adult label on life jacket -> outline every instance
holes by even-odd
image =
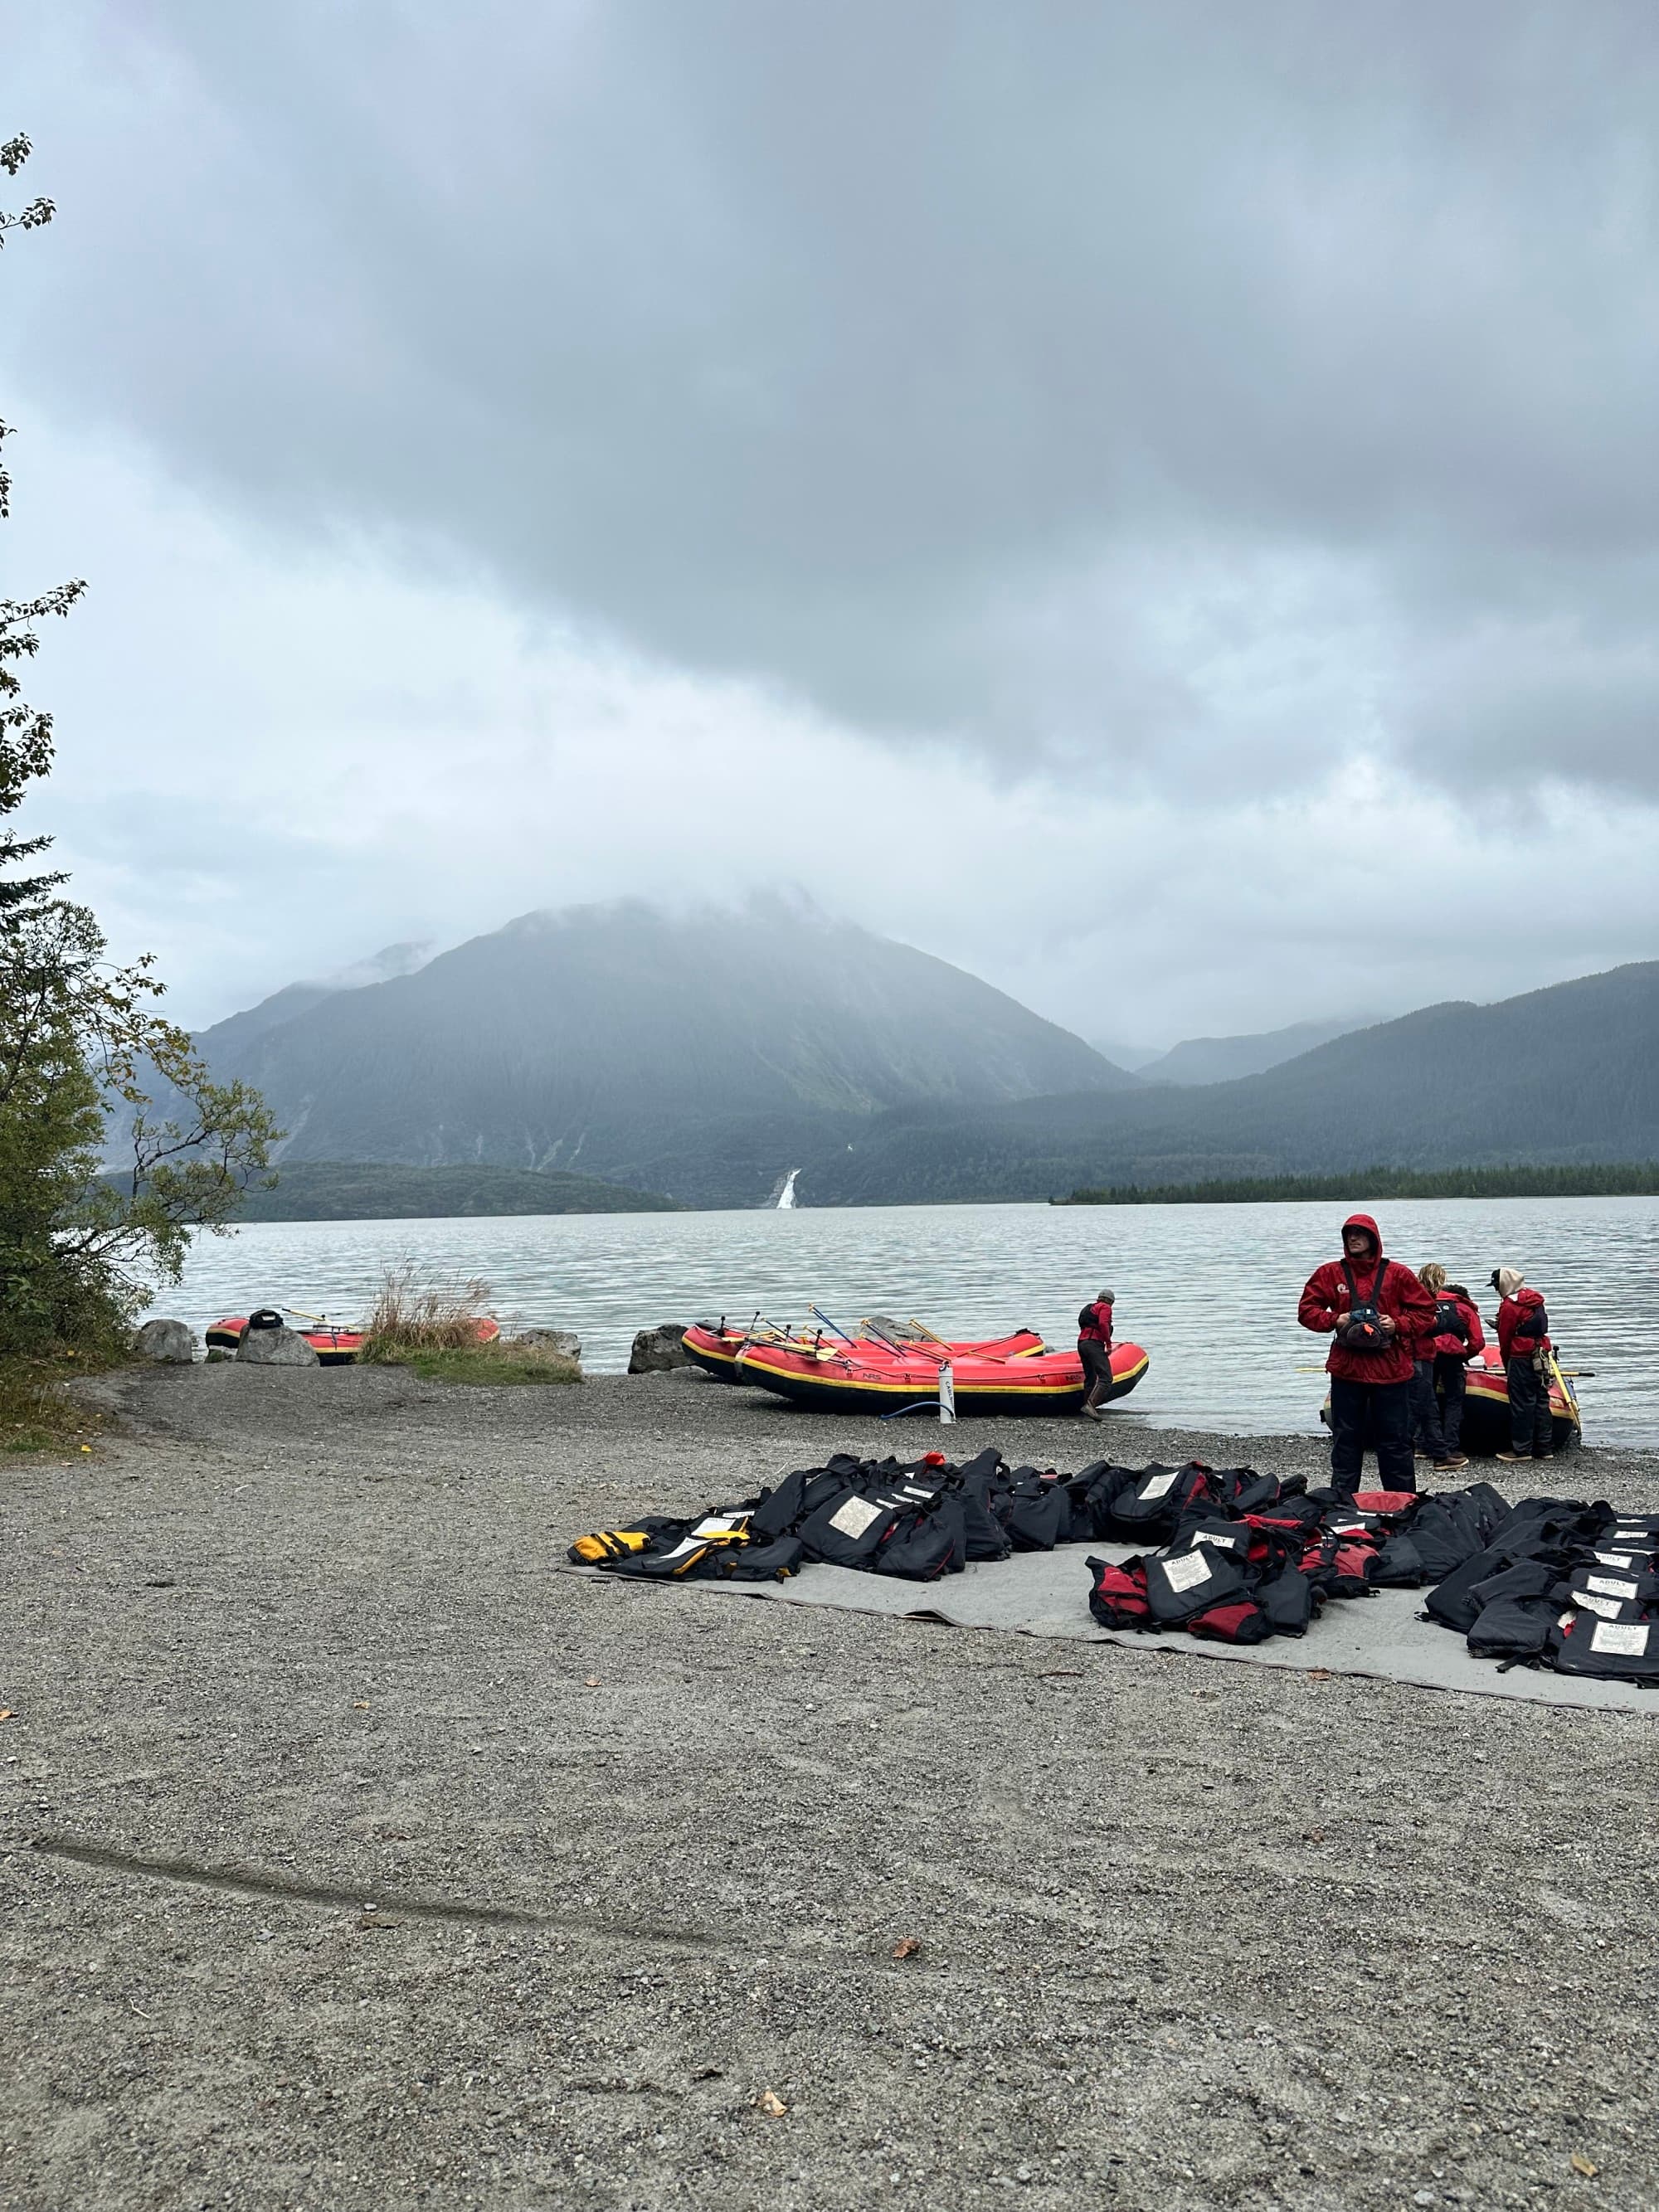
[[[1575,1593],[1574,1602],[1577,1607],[1592,1612],[1607,1620],[1616,1620],[1620,1608],[1620,1601],[1609,1596],[1593,1595],[1584,1591]]]
[[[1632,1573],[1638,1571],[1640,1563],[1638,1558],[1626,1553],[1597,1552],[1591,1554],[1598,1564]]]
[[[728,1534],[742,1527],[748,1516],[744,1514],[708,1516],[696,1523],[692,1532],[693,1538],[706,1539]]]
[[[1166,1497],[1179,1479],[1181,1470],[1173,1470],[1147,1480],[1138,1488],[1137,1495],[1145,1501]]]
[[[1638,1584],[1633,1581],[1623,1580],[1611,1577],[1589,1575],[1586,1578],[1586,1589],[1610,1596],[1630,1601],[1635,1600],[1638,1595]]]
[[[1213,1569],[1200,1550],[1192,1553],[1167,1559],[1162,1563],[1165,1577],[1171,1589],[1179,1592],[1192,1589],[1211,1578]]]
[[[1616,1624],[1598,1621],[1591,1635],[1591,1650],[1620,1656],[1645,1656],[1650,1628],[1647,1624]]]
[[[856,1540],[881,1516],[882,1509],[860,1498],[852,1496],[830,1517],[829,1525],[850,1540]]]

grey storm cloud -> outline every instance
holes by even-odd
[[[31,356],[80,409],[139,429],[178,468],[278,527],[367,529],[417,560],[460,552],[526,606],[569,615],[680,666],[754,677],[893,740],[946,735],[1018,764],[1270,789],[1357,750],[1452,781],[1489,769],[1651,792],[1659,781],[1659,665],[1649,639],[1659,574],[1659,296],[1654,286],[1659,21],[1650,0],[627,0],[226,8],[221,0],[152,0],[144,14],[76,9],[104,90],[34,128],[41,185],[75,202],[52,255],[11,281],[28,305]]]

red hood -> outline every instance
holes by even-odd
[[[1379,1229],[1375,1218],[1363,1212],[1354,1212],[1343,1224],[1344,1238],[1350,1229],[1358,1229],[1369,1234],[1372,1241],[1374,1260],[1382,1256],[1382,1246]]]
[[[1545,1302],[1541,1293],[1529,1287],[1523,1285],[1511,1295],[1510,1303],[1521,1311],[1531,1311],[1541,1308]]]

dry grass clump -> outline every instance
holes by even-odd
[[[365,1325],[367,1340],[360,1357],[368,1360],[383,1359],[407,1351],[434,1352],[478,1348],[480,1323],[489,1319],[489,1285],[477,1278],[456,1287],[422,1281],[412,1261],[386,1269],[375,1302]]]
[[[387,1270],[366,1326],[366,1340],[359,1355],[361,1362],[403,1365],[427,1380],[500,1385],[573,1383],[582,1380],[579,1364],[544,1346],[479,1336],[480,1323],[489,1322],[489,1285],[476,1279],[457,1287],[422,1283],[411,1262]]]

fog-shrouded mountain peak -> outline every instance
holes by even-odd
[[[806,1157],[854,1141],[876,1115],[894,1109],[994,1105],[1045,1094],[1134,1088],[1133,1080],[1079,1038],[950,963],[787,898],[765,897],[737,909],[669,914],[640,901],[527,913],[495,932],[355,986],[299,984],[203,1034],[198,1042],[214,1071],[257,1084],[288,1133],[284,1158],[436,1165],[471,1162],[579,1172],[662,1190],[704,1204],[763,1204],[779,1176]]]

